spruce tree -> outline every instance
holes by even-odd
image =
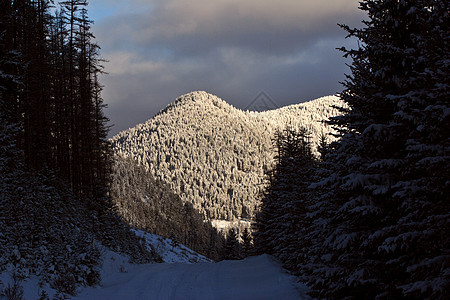
[[[87,18],[86,0],[77,0],[65,1],[55,8],[55,15],[51,14],[50,1],[46,0],[0,1],[0,87],[3,115],[7,121],[20,127],[16,146],[22,151],[25,167],[29,170],[51,170],[71,185],[73,191],[82,199],[89,199],[88,203],[97,210],[106,210],[106,189],[109,182],[109,145],[106,138],[108,129],[106,125],[108,120],[103,113],[104,104],[100,95],[101,87],[98,81],[98,74],[102,73],[101,60],[98,54],[99,47],[93,41],[93,35],[90,29],[92,22]]]
[[[228,260],[232,260],[241,259],[241,248],[240,244],[238,240],[238,234],[235,228],[230,228],[227,235],[225,244],[225,258]]]
[[[363,22],[365,26],[359,30],[343,26],[348,33],[360,41],[359,48],[350,50],[343,48],[345,55],[352,58],[351,72],[344,84],[345,88],[341,96],[350,107],[349,113],[332,121],[345,133],[340,141],[332,145],[332,150],[325,159],[329,176],[317,185],[324,192],[317,202],[325,202],[329,212],[322,227],[317,226],[315,236],[323,249],[311,247],[310,253],[317,267],[311,271],[305,263],[300,268],[310,273],[309,282],[317,291],[316,296],[335,298],[353,297],[366,298],[400,298],[404,297],[438,299],[448,297],[450,277],[449,233],[450,213],[448,200],[450,139],[449,134],[449,66],[450,62],[449,31],[449,6],[447,1],[421,0],[404,1],[400,0],[364,0],[360,8],[368,13],[368,20]]]

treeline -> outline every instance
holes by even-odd
[[[99,200],[105,196],[109,170],[108,161],[109,150],[106,138],[107,133],[106,118],[102,111],[104,105],[100,94],[101,90],[98,77],[102,70],[98,53],[99,47],[94,41],[90,28],[92,21],[87,17],[86,0],[61,1],[56,7],[52,6],[53,1],[43,0],[21,0],[17,1],[0,1],[0,60],[1,112],[10,124],[15,124],[20,127],[17,137],[17,145],[22,152],[26,168],[36,170],[49,169],[68,182],[77,196]]]
[[[302,132],[284,131],[277,139],[279,152],[277,165],[269,178],[270,186],[264,196],[262,210],[257,219],[256,247],[259,251],[270,253],[280,258],[283,264],[311,288],[311,295],[317,298],[340,299],[447,299],[450,294],[450,209],[449,196],[450,137],[449,90],[450,64],[449,7],[447,1],[403,1],[391,0],[375,1],[367,0],[360,3],[362,10],[369,14],[363,29],[354,29],[342,26],[351,36],[360,40],[360,47],[353,50],[343,49],[345,56],[352,57],[351,73],[344,84],[345,89],[341,95],[350,108],[343,110],[343,115],[330,120],[341,134],[338,141],[322,148],[323,161],[312,158],[307,136]]]

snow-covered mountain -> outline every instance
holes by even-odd
[[[333,106],[344,106],[343,102],[336,96],[330,96],[265,112],[252,112],[239,110],[213,95],[200,91],[181,96],[153,118],[113,137],[111,141],[116,154],[132,158],[144,167],[159,180],[168,184],[183,200],[191,203],[204,215],[205,219],[233,220],[240,219],[252,219],[257,209],[260,196],[265,186],[265,171],[273,166],[275,153],[273,143],[273,138],[276,131],[289,127],[295,129],[303,126],[310,130],[312,144],[315,149],[320,135],[329,133],[332,129],[322,122],[330,117],[338,115],[340,111]]]

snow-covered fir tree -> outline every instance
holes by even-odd
[[[450,136],[449,131],[449,11],[447,1],[435,1],[367,0],[361,2],[361,9],[367,12],[369,17],[363,29],[352,29],[344,25],[350,36],[360,39],[360,48],[352,50],[342,49],[347,56],[353,57],[352,74],[348,76],[342,96],[348,106],[341,109],[343,114],[331,122],[342,135],[338,141],[328,145],[325,138],[321,137],[320,150],[323,162],[308,177],[316,182],[303,189],[299,178],[312,169],[304,166],[286,169],[280,159],[275,170],[287,170],[287,176],[274,176],[264,198],[256,235],[257,248],[281,258],[284,264],[312,288],[311,295],[319,298],[394,299],[446,299],[450,292],[450,268],[449,243],[450,205],[448,201]],[[290,145],[278,149],[293,149]],[[292,165],[300,160],[292,159]],[[294,202],[301,206],[290,206]]]
[[[333,144],[323,166],[328,176],[314,186],[321,194],[316,203],[317,214],[316,227],[311,236],[315,243],[310,247],[308,260],[299,266],[299,271],[315,290],[316,296],[334,298],[392,298],[443,299],[449,296],[450,268],[450,241],[447,234],[450,230],[449,175],[450,138],[449,133],[449,67],[450,63],[449,30],[449,6],[447,1],[421,0],[384,0],[380,1],[364,0],[360,8],[368,13],[368,19],[360,30],[343,26],[351,36],[360,40],[360,47],[353,50],[341,49],[354,60],[341,97],[349,106],[348,114],[334,119],[333,123],[346,132],[340,141]]]

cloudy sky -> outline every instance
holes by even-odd
[[[359,0],[138,0],[91,0],[89,7],[90,16],[95,22],[93,30],[101,49],[102,57],[108,60],[104,68],[109,74],[101,78],[104,88],[103,97],[108,105],[106,112],[114,126],[111,131],[112,135],[147,120],[180,95],[197,90],[205,90],[244,110],[262,92],[269,96],[275,105],[280,106],[297,103],[340,92],[342,88],[338,81],[344,81],[344,74],[349,72],[341,53],[334,48],[343,46],[352,47],[355,41],[345,40],[345,32],[335,24],[342,23],[359,27],[364,15],[357,9]]]

